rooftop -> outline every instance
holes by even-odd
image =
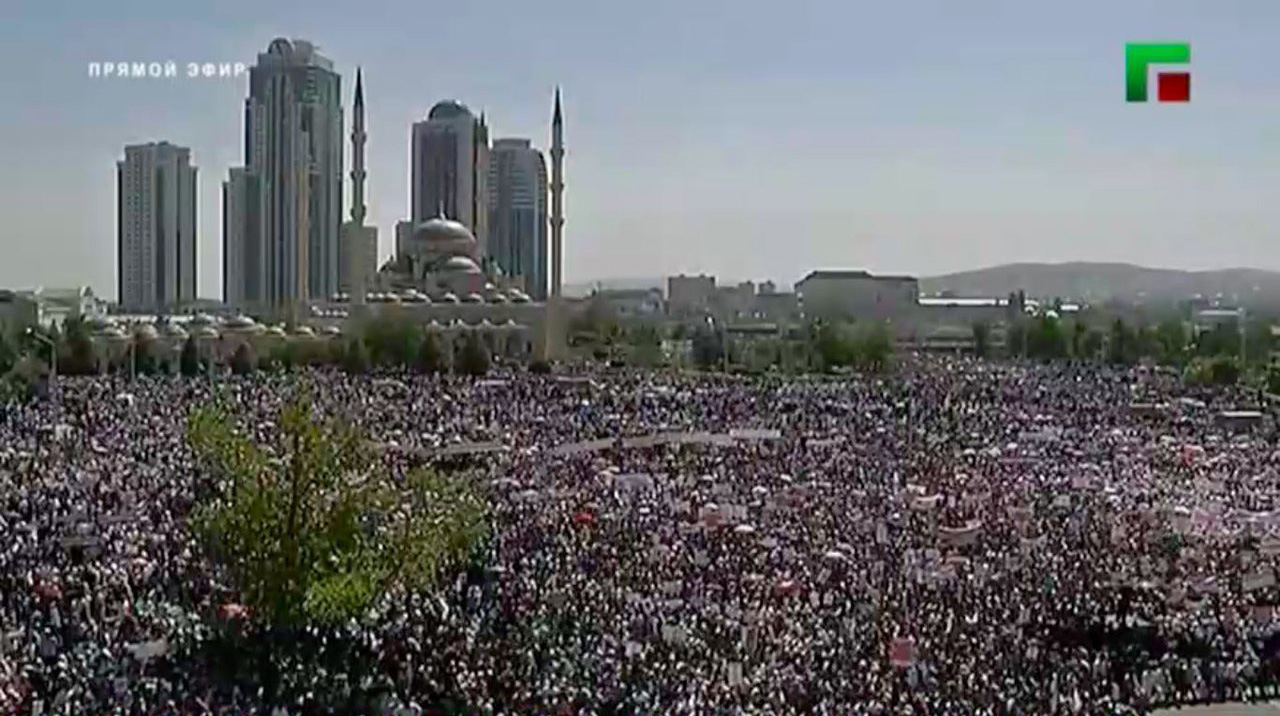
[[[898,275],[874,275],[865,270],[813,270],[800,281],[803,282],[816,279],[837,280],[860,279],[870,279],[884,281],[917,282],[917,278],[912,276]]]

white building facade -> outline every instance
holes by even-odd
[[[196,168],[191,164],[190,149],[165,142],[126,146],[124,160],[117,163],[118,205],[117,277],[119,303],[129,309],[157,311],[196,299],[196,221]]]

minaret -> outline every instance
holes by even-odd
[[[364,225],[368,210],[365,203],[365,145],[367,138],[365,123],[362,71],[358,68],[355,88],[351,137],[352,149],[352,167],[350,174],[352,185],[352,195],[349,221],[342,225],[343,284],[349,295],[349,303],[354,306],[357,314],[363,311],[369,289],[369,279],[377,268],[377,227]]]
[[[362,70],[357,68],[353,113],[352,148],[352,157],[353,167],[351,173],[353,193],[351,211],[351,221],[358,226],[363,226],[366,215],[366,207],[364,203],[364,182],[366,175],[364,157],[364,149],[367,138],[364,121],[364,106],[362,86]]]
[[[557,85],[555,93],[552,127],[550,198],[551,258],[551,287],[547,304],[544,349],[544,359],[549,361],[561,357],[564,338],[562,328],[562,276],[563,254],[563,191],[564,187],[563,176],[563,121],[560,89]]]

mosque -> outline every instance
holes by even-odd
[[[361,260],[353,261],[346,283],[350,293],[338,293],[331,301],[312,304],[309,324],[319,331],[357,333],[361,323],[382,315],[403,315],[420,322],[449,345],[477,331],[494,352],[516,358],[536,356],[549,361],[563,356],[562,280],[563,208],[563,120],[559,88],[555,94],[552,123],[550,229],[551,285],[547,302],[534,301],[496,262],[485,256],[476,237],[465,224],[447,216],[441,206],[435,216],[414,226],[397,244],[395,256],[373,273],[365,271]],[[364,242],[361,247],[344,247],[344,255],[356,257],[377,256],[367,245],[371,240],[376,248],[376,236],[363,228],[364,132],[363,91],[358,77],[353,117],[353,189],[352,226],[343,231],[343,240]]]

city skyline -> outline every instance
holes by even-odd
[[[555,82],[564,81],[575,115],[573,225],[566,258],[567,282],[702,272],[791,283],[815,266],[927,275],[1005,262],[1091,260],[1189,268],[1244,266],[1280,268],[1273,246],[1280,215],[1273,199],[1280,175],[1272,117],[1280,103],[1275,80],[1260,62],[1280,9],[1259,1],[1212,8],[1185,2],[1033,6],[990,1],[971,14],[940,2],[909,2],[874,10],[830,2],[804,2],[780,16],[762,2],[689,9],[668,0],[603,14],[580,2],[559,2],[539,10],[510,3],[438,13],[400,2],[356,18],[335,3],[260,7],[236,0],[197,12],[136,0],[109,9],[71,2],[19,8],[1,33],[0,58],[25,69],[0,78],[0,91],[23,100],[6,117],[6,155],[22,168],[21,179],[0,180],[0,192],[18,238],[0,269],[0,286],[91,284],[101,295],[114,295],[113,190],[106,168],[123,145],[164,138],[192,149],[209,178],[238,165],[245,79],[111,80],[87,78],[86,63],[106,60],[246,62],[274,35],[310,38],[349,79],[358,63],[378,90],[369,107],[369,222],[381,231],[380,257],[389,256],[394,223],[408,214],[407,127],[441,97],[458,97],[486,110],[494,136],[545,137],[545,100]],[[1123,46],[1144,41],[1188,41],[1195,45],[1196,100],[1183,106],[1125,104]],[[200,295],[217,296],[221,261],[219,183],[205,177],[200,186]],[[429,15],[433,40],[421,43],[420,30]]]

